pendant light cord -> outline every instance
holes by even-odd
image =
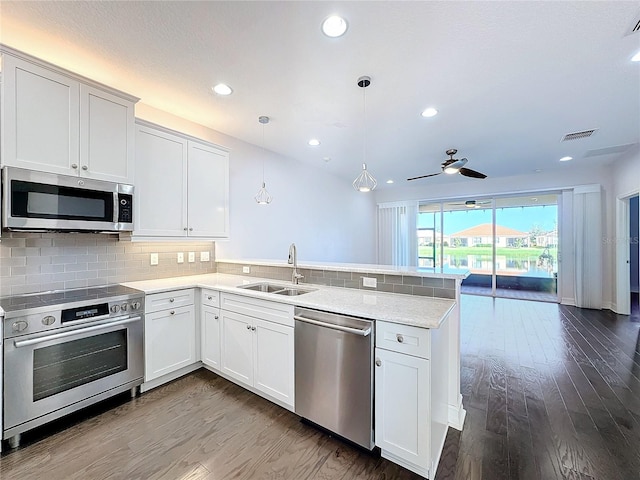
[[[367,123],[366,100],[366,87],[367,86],[363,87],[363,110],[364,122],[363,145],[363,163],[366,164],[366,154],[367,132]]]
[[[262,147],[264,151],[265,149],[265,123],[262,123]],[[263,154],[262,177],[262,181],[264,187],[265,169],[265,163],[264,152]]]

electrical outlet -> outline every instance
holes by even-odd
[[[377,280],[376,278],[368,277],[362,277],[363,287],[377,288]]]
[[[208,251],[204,251],[200,252],[200,261],[202,262],[206,262],[210,261],[210,252]]]
[[[242,268],[242,272],[246,274],[249,274],[251,271],[251,267],[249,266],[243,266]]]
[[[159,261],[159,258],[158,253],[151,253],[150,256],[150,265],[154,266],[158,265]]]
[[[179,264],[184,263],[184,253],[182,252],[178,252],[177,255],[177,263]]]
[[[191,263],[195,262],[195,252],[188,252],[188,262]]]

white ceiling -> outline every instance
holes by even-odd
[[[262,128],[256,117],[267,114],[273,120],[265,129],[265,148],[333,172],[349,181],[357,175],[363,159],[363,91],[355,84],[360,75],[372,76],[372,85],[366,90],[367,164],[383,188],[388,177],[405,186],[405,178],[439,171],[446,148],[457,148],[469,167],[495,177],[554,170],[567,176],[574,168],[588,168],[615,160],[624,153],[603,154],[597,150],[640,143],[640,62],[630,62],[631,56],[640,50],[640,33],[626,34],[640,17],[637,1],[571,2],[455,2],[451,1],[387,2],[174,2],[17,2],[2,0],[0,7],[0,41],[142,98],[142,102],[257,145],[262,145]],[[325,37],[320,30],[321,20],[337,12],[349,21],[348,33],[338,40]],[[560,142],[565,133],[598,128],[590,139]],[[210,88],[217,82],[229,83],[235,91],[229,98],[212,95]],[[418,181],[425,185],[453,181],[481,182],[442,175]],[[434,118],[422,118],[419,113],[430,105],[441,112]],[[312,136],[322,140],[319,147],[308,147],[307,142]],[[558,163],[559,157],[573,155],[573,162]]]

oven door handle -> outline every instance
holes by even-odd
[[[89,327],[84,328],[50,335],[21,341],[14,341],[14,347],[19,348],[29,346],[53,340],[97,331],[117,326],[124,325],[142,320],[142,316],[135,316],[123,320],[111,322]]]
[[[335,324],[316,320],[305,317],[298,315],[294,315],[294,319],[303,322],[340,331],[365,337],[371,333],[371,328],[359,329]]]

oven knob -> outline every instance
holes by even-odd
[[[118,313],[120,310],[120,306],[118,305],[115,305],[111,306],[111,312],[114,313]]]
[[[136,301],[134,302],[132,302],[131,306],[132,310],[136,310],[140,308],[141,304],[140,302]]]
[[[54,316],[52,316],[48,315],[50,316],[45,316],[41,321],[43,325],[48,326],[49,326],[55,323],[56,320]]]
[[[124,313],[125,312],[128,310],[128,304],[124,303],[121,305],[121,309]]]
[[[12,326],[13,332],[21,332],[28,328],[28,322],[20,320],[13,323]]]

